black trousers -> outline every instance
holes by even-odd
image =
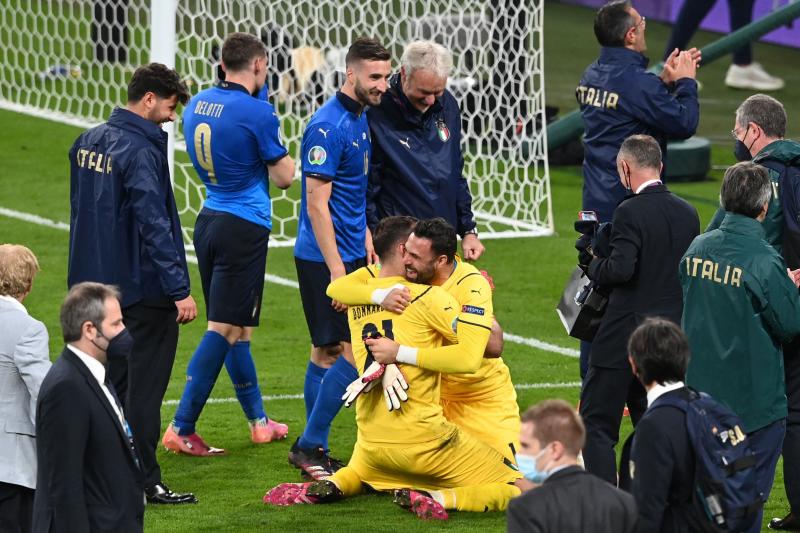
[[[784,357],[786,388],[788,404],[788,416],[786,422],[786,431],[782,448],[784,484],[791,511],[796,513],[800,512],[800,339],[796,339],[791,345],[784,345]]]
[[[27,487],[3,482],[0,482],[0,532],[5,533],[27,533],[31,531],[33,511],[33,504],[35,491]]]
[[[123,309],[123,321],[134,340],[133,352],[127,362],[114,362],[108,366],[108,374],[119,396],[142,458],[145,487],[161,481],[161,472],[156,457],[156,451],[161,431],[160,409],[169,381],[175,357],[178,338],[177,309],[172,301],[164,299],[143,301]]]
[[[717,0],[687,0],[683,5],[674,25],[664,55],[665,59],[676,47],[683,51],[686,47],[702,21],[714,6]],[[754,0],[728,0],[731,31],[732,32],[752,22]],[[733,52],[733,63],[737,65],[749,65],[752,61],[752,45],[749,43]]]
[[[580,412],[586,428],[587,437],[583,452],[583,458],[586,470],[616,486],[617,482],[616,456],[614,449],[619,440],[619,431],[624,408],[627,404],[633,424],[636,425],[647,407],[646,392],[629,368],[620,369],[599,367],[590,364],[589,369],[583,383],[581,394]]]

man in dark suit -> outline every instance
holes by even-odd
[[[613,484],[617,481],[614,448],[618,441],[623,408],[628,405],[633,423],[637,423],[646,407],[645,391],[633,374],[627,359],[627,343],[630,335],[646,316],[662,316],[679,324],[683,306],[681,287],[678,278],[678,263],[700,228],[697,212],[691,205],[671,193],[659,180],[662,167],[660,146],[653,137],[635,134],[624,141],[617,157],[617,168],[622,184],[630,192],[614,212],[610,241],[611,253],[607,258],[593,257],[588,268],[588,275],[600,285],[612,290],[606,312],[592,344],[588,371],[582,387],[580,411],[587,429],[587,441],[583,453],[586,469]]]
[[[34,508],[33,532],[37,533],[58,532],[139,532],[143,531],[144,489],[140,458],[122,408],[110,380],[106,376],[106,365],[109,360],[127,357],[132,345],[132,339],[123,325],[118,292],[115,288],[97,283],[85,282],[73,286],[62,305],[60,318],[66,347],[44,380],[40,392],[36,415],[38,472]]]
[[[634,531],[637,520],[636,505],[631,496],[577,466],[577,456],[585,441],[586,432],[580,417],[570,405],[562,400],[546,400],[528,409],[521,418],[520,447],[517,460],[520,471],[535,487],[510,502],[508,510],[508,532],[541,532],[580,533],[588,531],[626,533]]]
[[[695,457],[687,431],[685,412],[671,405],[646,410],[639,422],[633,440],[630,463],[631,489],[639,511],[639,531],[646,533],[688,532],[692,530],[691,511],[695,465]],[[646,390],[648,407],[658,398],[672,396],[688,401],[690,392],[684,384],[690,353],[687,337],[676,324],[664,319],[649,319],[634,331],[629,340],[629,356],[632,369]]]

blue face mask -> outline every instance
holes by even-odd
[[[534,456],[516,454],[515,456],[519,470],[527,480],[540,484],[544,482],[549,477],[550,473],[545,470],[539,470],[537,466],[537,461],[547,450],[547,448],[543,448],[539,453]]]

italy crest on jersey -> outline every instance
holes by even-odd
[[[443,120],[439,120],[436,125],[437,127],[439,137],[442,142],[446,142],[450,139],[450,134],[449,130],[447,126]]]

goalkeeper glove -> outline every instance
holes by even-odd
[[[388,364],[386,367],[382,377],[382,384],[384,391],[384,396],[388,411],[399,410],[401,407],[401,401],[408,401],[408,396],[406,392],[409,387],[399,367],[395,364]]]
[[[365,371],[362,376],[350,383],[346,389],[345,393],[341,398],[344,402],[345,407],[349,408],[356,400],[359,395],[363,392],[368,392],[373,389],[378,382],[378,380],[383,374],[386,366],[373,361]]]

